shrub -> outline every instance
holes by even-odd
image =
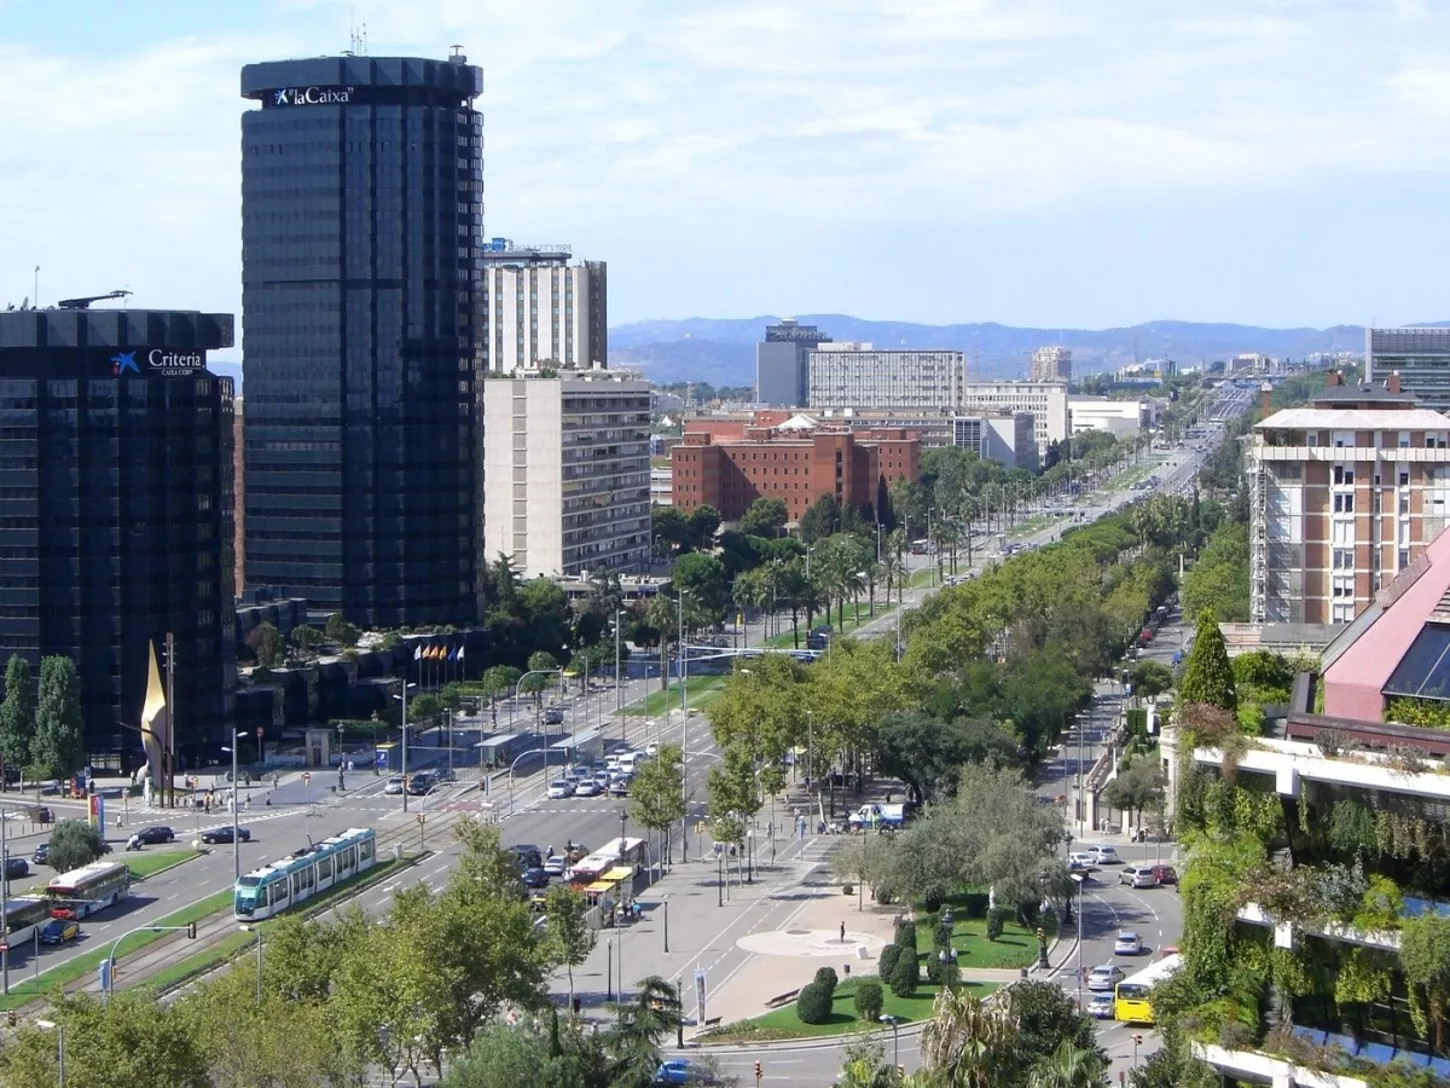
[[[864,978],[858,981],[854,997],[854,1006],[859,1018],[864,1021],[875,1021],[881,1014],[884,1003],[884,996],[881,983],[877,979]]]
[[[814,984],[824,987],[832,996],[838,984],[838,975],[831,966],[823,966],[817,970],[813,980]]]
[[[937,984],[941,982],[941,969],[942,965],[937,954],[934,952],[927,956],[925,961],[926,975],[928,981],[933,984]]]
[[[893,994],[899,997],[907,997],[913,995],[920,980],[919,967],[915,954],[901,954],[898,959],[887,982]]]
[[[900,946],[893,942],[884,946],[880,954],[878,962],[879,975],[883,979],[889,980],[893,976],[893,971],[901,952]]]
[[[934,944],[937,949],[950,948],[954,926],[950,923],[939,922],[934,929],[933,934]]]
[[[854,885],[847,883],[842,886],[843,894],[849,896],[854,894]]]
[[[986,936],[989,941],[996,941],[1002,934],[1004,926],[1004,908],[996,907],[989,910],[986,923]]]
[[[813,982],[802,988],[797,996],[796,1007],[797,1016],[802,1023],[813,1025],[825,1024],[832,1013],[832,997],[830,992],[818,984]]]
[[[938,912],[942,904],[942,895],[939,889],[933,889],[926,892],[923,897],[923,907],[929,913],[933,913]]]
[[[968,918],[984,918],[988,910],[989,898],[988,893],[978,892],[968,892],[962,898],[962,904],[961,913]]]
[[[914,922],[905,921],[896,928],[895,937],[895,943],[903,950],[914,954],[917,949],[916,926]]]

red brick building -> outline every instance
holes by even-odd
[[[921,445],[917,433],[903,429],[845,430],[819,427],[783,428],[770,426],[758,417],[753,426],[736,421],[688,421],[682,443],[671,451],[673,504],[687,514],[700,505],[713,505],[729,522],[740,518],[757,497],[784,499],[789,520],[796,521],[823,495],[832,494],[839,503],[864,508],[875,504],[879,481],[919,477]]]

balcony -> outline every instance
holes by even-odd
[[[1408,771],[1392,764],[1390,757],[1375,752],[1357,751],[1332,757],[1325,755],[1317,744],[1262,737],[1253,739],[1237,761],[1239,769],[1273,776],[1278,794],[1297,797],[1304,781],[1450,801],[1450,774],[1443,770],[1429,769],[1440,765],[1427,762],[1421,771]],[[1220,765],[1224,762],[1224,751],[1214,748],[1197,748],[1193,754],[1197,763]]]

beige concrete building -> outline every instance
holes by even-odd
[[[1031,374],[1031,382],[1058,382],[1067,383],[1071,381],[1071,350],[1060,346],[1046,346],[1035,350],[1032,357]]]
[[[596,369],[542,376],[492,377],[483,383],[484,451],[484,554],[490,562],[501,552],[511,556],[525,576],[569,576],[597,570],[633,571],[646,569],[650,544],[650,385],[634,374]]]
[[[963,387],[961,408],[968,412],[1007,413],[1030,412],[1034,421],[1034,436],[1040,455],[1045,453],[1049,444],[1054,441],[1060,442],[1069,435],[1068,386],[1063,382],[1049,382],[999,381],[966,383]]]
[[[1125,399],[1078,396],[1069,396],[1068,404],[1071,433],[1075,434],[1095,430],[1110,433],[1116,438],[1131,438],[1151,426],[1153,412],[1145,400],[1137,398]]]
[[[1245,452],[1250,491],[1250,578],[1251,620],[1256,623],[1346,624],[1355,618],[1396,575],[1413,564],[1445,526],[1450,492],[1450,417],[1419,407],[1414,397],[1400,391],[1398,376],[1392,374],[1384,387],[1341,385],[1336,371],[1325,390],[1307,407],[1277,411],[1255,426]]]
[[[487,366],[490,371],[508,373],[547,367],[586,369],[607,362],[607,265],[603,262],[571,262],[568,247],[522,247],[504,239],[495,239],[481,251],[487,318]]]

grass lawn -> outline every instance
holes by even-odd
[[[671,683],[668,689],[651,691],[645,698],[628,705],[625,709],[626,714],[637,716],[657,716],[663,714],[667,706],[673,711],[679,708],[679,688],[677,683]],[[689,706],[698,708],[706,705],[719,695],[719,690],[727,677],[720,675],[707,675],[688,679],[686,693]]]
[[[825,1024],[807,1025],[799,1020],[794,1003],[754,1018],[723,1026],[708,1035],[708,1042],[741,1042],[808,1037],[836,1036],[854,1031],[880,1029],[878,1022],[863,1023],[856,1014],[854,996],[858,980],[854,979],[839,984],[833,998],[833,1012]],[[898,1016],[904,1023],[929,1019],[939,987],[924,980],[912,997],[899,997],[883,986],[883,1014]],[[999,988],[996,983],[963,983],[961,988],[980,999]]]
[[[975,969],[1013,969],[1032,965],[1037,959],[1039,947],[1034,931],[1023,926],[1013,917],[1004,918],[1003,932],[995,942],[986,940],[986,918],[968,918],[963,915],[961,896],[946,900],[955,909],[957,916],[953,924],[952,947],[958,950],[958,966],[963,972]],[[930,955],[933,947],[932,936],[939,915],[921,913],[916,923],[917,949],[920,956]],[[1050,912],[1044,922],[1050,943],[1055,924]]]
[[[134,860],[128,859],[127,866],[134,880],[143,880],[158,873],[184,863],[200,855],[201,851],[190,849],[161,851],[153,853],[140,852]]]

